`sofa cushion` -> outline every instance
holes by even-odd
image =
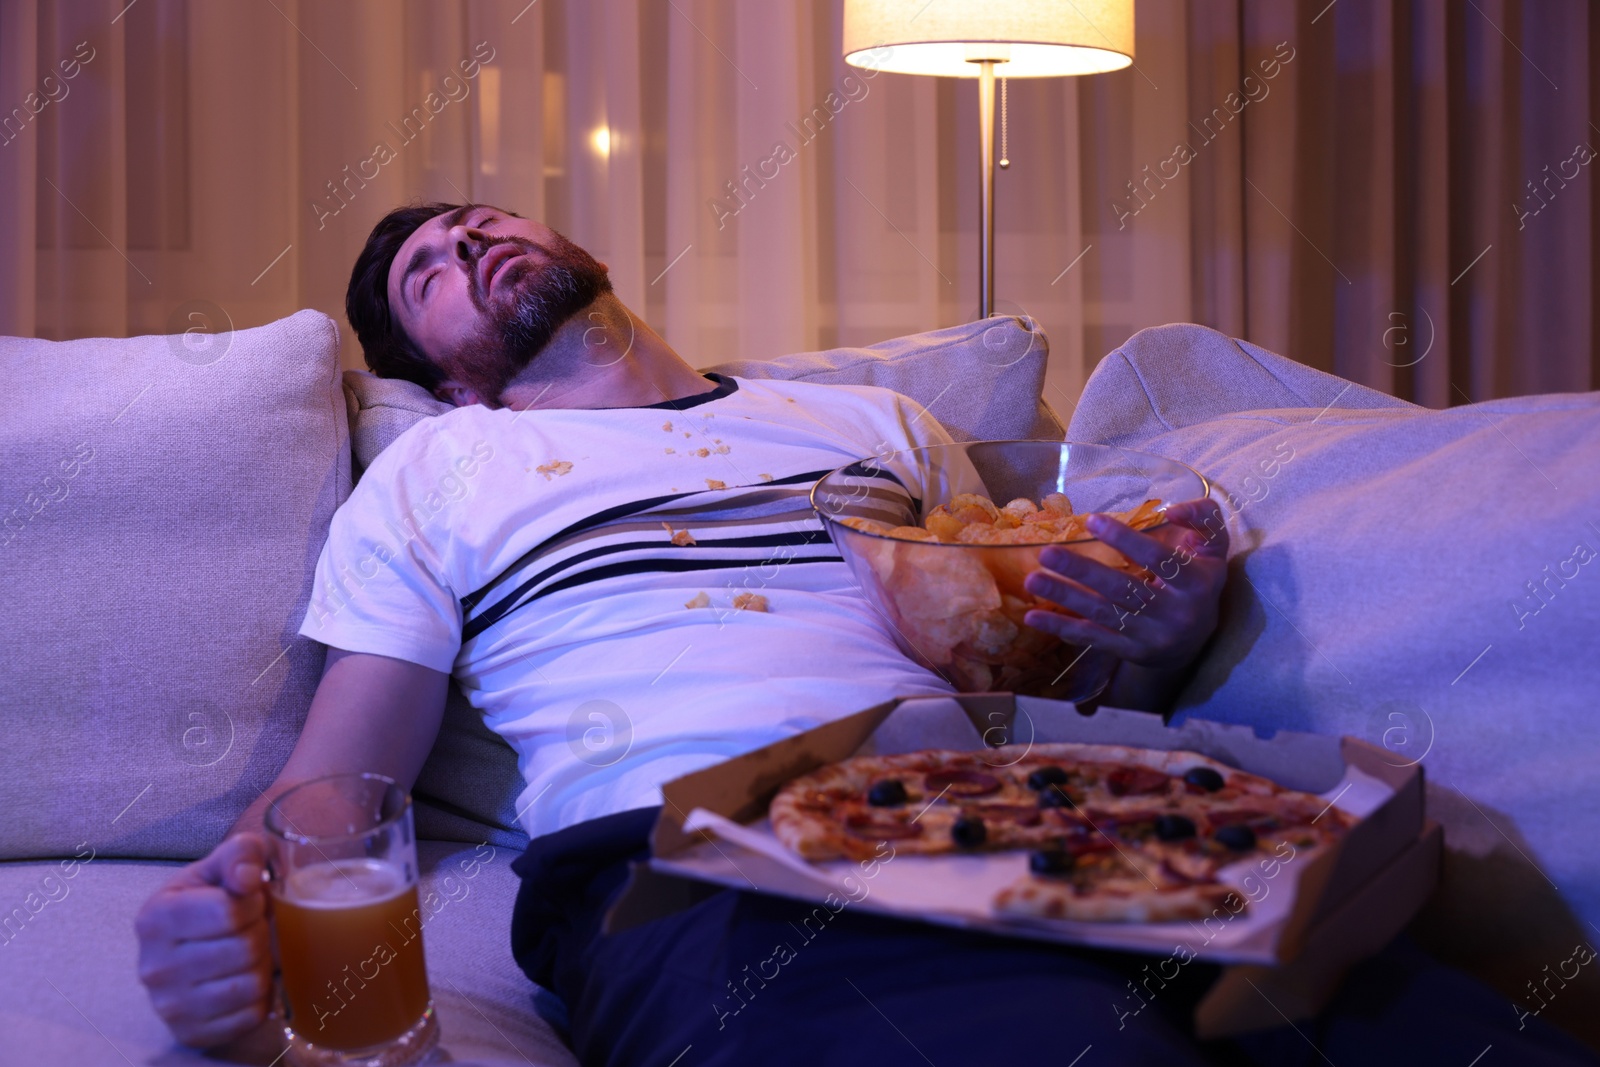
[[[66,869],[56,862],[0,863],[0,956],[4,961],[7,995],[0,1005],[0,1028],[5,1044],[0,1061],[21,1064],[72,1064],[76,1067],[126,1067],[127,1063],[195,1064],[271,1064],[282,1045],[270,1022],[229,1048],[207,1056],[176,1045],[138,982],[134,917],[142,902],[171,875],[172,865],[94,858]],[[419,846],[424,945],[431,988],[441,1025],[441,1044],[454,1063],[575,1067],[577,1061],[535,1009],[551,997],[524,977],[511,958],[508,926],[519,882],[510,866],[514,852],[422,842]]]
[[[792,354],[769,360],[732,361],[702,369],[739,377],[806,381],[824,384],[874,385],[895,390],[922,403],[958,441],[1032,438],[1061,439],[1063,426],[1042,397],[1049,342],[1037,323],[1030,318],[1000,317],[885,341],[871,346]],[[353,450],[358,475],[382,449],[419,420],[449,410],[449,406],[412,382],[377,377],[367,372],[348,371],[344,383],[351,397]]]
[[[440,731],[412,789],[419,837],[465,843],[487,842],[499,846],[520,849],[526,847],[529,838],[517,819],[517,799],[526,787],[513,749],[484,723],[481,713],[473,707],[453,680],[449,686]]]
[[[1430,815],[1444,823],[1449,852],[1443,893],[1430,918],[1459,961],[1498,966],[1512,996],[1549,961],[1565,959],[1600,917],[1600,776],[1594,772],[1600,729],[1594,706],[1600,675],[1595,636],[1600,630],[1600,393],[1502,399],[1437,411],[1401,403],[1199,326],[1145,330],[1099,364],[1080,401],[1069,436],[1144,449],[1186,461],[1214,480],[1234,539],[1221,628],[1178,704],[1185,715],[1358,737],[1390,749],[1396,763],[1421,760],[1430,782]],[[1600,978],[1589,976],[1591,998],[1600,994]]]
[[[958,440],[1062,437],[1063,427],[1041,396],[1049,342],[1032,319],[996,318],[883,342],[872,346],[787,355],[773,360],[726,363],[708,369],[735,376],[888,387],[920,401]],[[452,684],[440,736],[416,783],[419,834],[441,839],[519,844],[527,841],[515,818],[516,799],[524,787],[513,750],[483,725],[480,716]],[[363,470],[382,449],[417,422],[451,409],[414,383],[350,371],[344,377],[352,411],[352,442],[357,471]]]
[[[228,333],[69,341],[0,338],[0,372],[16,401],[0,427],[0,479],[8,511],[0,519],[0,582],[8,596],[0,624],[0,692],[7,723],[6,773],[0,780],[0,857],[69,856],[83,843],[103,854],[180,858],[205,853],[274,778],[298,734],[322,669],[322,648],[297,634],[330,518],[350,487],[349,453],[334,322],[320,312],[304,311],[270,325]]]

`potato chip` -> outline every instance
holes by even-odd
[[[859,531],[882,535],[889,535],[891,530],[896,528],[885,522],[867,517],[847,516],[838,520],[843,524]]]
[[[765,596],[750,592],[744,592],[736,595],[732,598],[732,606],[737,610],[744,610],[760,612],[768,612],[768,601]]]
[[[855,529],[906,540],[993,545],[1012,545],[1091,540],[1086,527],[1087,514],[1071,514],[1069,500],[1063,493],[1048,494],[1038,507],[1024,497],[1012,500],[1003,508],[997,508],[989,498],[976,494],[956,494],[948,504],[939,504],[929,511],[922,526],[891,527],[876,520],[853,517],[840,520]],[[1110,514],[1136,530],[1145,530],[1165,522],[1161,501],[1151,498],[1130,511]]]
[[[948,511],[957,521],[967,524],[979,522],[992,524],[998,516],[998,510],[989,498],[976,494],[955,494],[948,506]]]
[[[999,510],[1019,522],[1026,516],[1037,512],[1041,510],[1028,498],[1015,498]]]
[[[1073,514],[1073,510],[1070,500],[1064,493],[1052,493],[1046,495],[1041,502],[1041,509],[1062,516],[1069,516]]]
[[[936,539],[935,535],[925,528],[918,526],[899,526],[889,530],[887,536],[902,540],[925,541]]]

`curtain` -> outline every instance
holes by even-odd
[[[410,199],[488,201],[544,220],[608,262],[618,293],[694,365],[876,340],[969,320],[977,309],[976,85],[853,69],[840,59],[841,0],[381,0],[334,4],[297,0],[7,0],[0,8],[0,332],[56,338],[242,328],[313,306],[340,320],[350,265],[375,219]],[[1600,267],[1592,170],[1600,88],[1589,61],[1600,47],[1600,14],[1573,0],[1137,0],[1137,62],[1116,74],[1008,83],[1005,127],[1010,168],[997,175],[997,309],[1036,316],[1053,339],[1047,398],[1066,416],[1094,363],[1139,328],[1171,321],[1198,321],[1362,383],[1435,407],[1501,395],[1594,388],[1600,353],[1592,312]],[[346,326],[344,362],[362,365]]]

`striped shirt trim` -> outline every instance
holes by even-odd
[[[549,594],[609,578],[652,572],[680,572],[770,565],[777,563],[842,562],[842,557],[822,546],[832,546],[809,503],[810,486],[830,470],[805,472],[753,485],[670,494],[617,505],[566,527],[527,552],[487,584],[462,599],[463,643],[480,635],[514,611]],[[695,545],[673,545],[662,524],[694,529]],[[787,522],[805,527],[777,533],[756,532],[749,529]],[[483,603],[500,587],[520,576],[523,580],[486,608]],[[885,479],[898,483],[892,474],[874,468],[855,471],[870,480]],[[904,499],[904,487],[898,493],[867,485],[866,494]],[[595,561],[631,551],[649,555],[593,565]],[[775,556],[764,550],[787,547],[814,550]],[[734,536],[706,536],[719,526]],[[548,564],[530,576],[527,570],[542,563]],[[653,534],[647,541],[638,539],[640,533]],[[629,534],[636,535],[621,541],[610,539]]]

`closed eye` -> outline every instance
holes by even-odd
[[[422,280],[417,290],[417,299],[419,303],[426,298],[429,287],[435,276],[442,268],[437,268],[426,275]],[[482,215],[475,224],[478,227],[486,227],[499,220],[493,212]]]

